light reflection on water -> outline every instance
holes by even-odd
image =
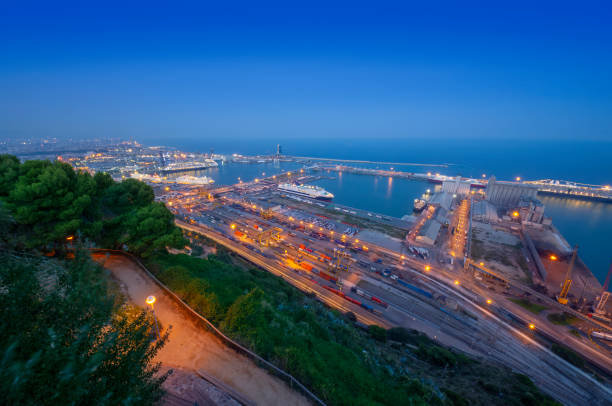
[[[539,196],[540,200],[546,205],[545,215],[552,218],[554,224],[568,241],[572,245],[579,244],[579,252],[581,257],[597,278],[603,283],[612,259],[612,204],[608,203],[548,196]]]

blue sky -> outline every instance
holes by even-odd
[[[100,2],[98,6],[55,2],[18,1],[0,6],[0,138],[49,136],[90,137],[134,137],[141,139],[216,137],[229,139],[333,137],[338,138],[429,138],[612,139],[612,7],[604,2],[506,2],[429,2],[430,6],[380,2],[360,3],[302,2],[300,6],[254,2],[208,2],[124,3]]]

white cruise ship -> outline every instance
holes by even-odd
[[[299,185],[288,183],[278,184],[278,190],[284,192],[319,200],[331,201],[334,197],[334,195],[320,187],[311,185]]]
[[[208,185],[214,183],[214,180],[205,176],[199,177],[187,175],[183,176],[181,176],[175,179],[176,183],[182,184],[197,185]]]
[[[137,180],[142,181],[147,181],[157,183],[162,182],[162,178],[157,175],[151,175],[135,172],[131,174],[130,173],[130,177]]]
[[[211,159],[207,158],[200,161],[180,162],[170,163],[165,167],[161,169],[161,172],[166,174],[170,173],[191,171],[198,170],[206,169],[212,167],[217,167],[218,163]]]

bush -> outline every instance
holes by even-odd
[[[376,325],[371,325],[368,327],[368,331],[370,335],[370,336],[379,341],[384,342],[387,340],[387,330],[383,328]]]
[[[410,341],[414,334],[409,330],[405,328],[401,327],[393,327],[387,331],[387,336],[389,340],[397,341],[402,343],[406,343]]]

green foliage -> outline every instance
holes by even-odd
[[[509,299],[509,300],[515,303],[529,311],[535,314],[537,314],[549,308],[545,306],[530,302],[529,300],[521,298],[519,299],[513,298]]]
[[[167,337],[151,345],[152,319],[147,313],[119,306],[119,302],[111,295],[104,272],[89,260],[86,254],[80,254],[72,261],[66,262],[32,257],[0,256],[0,306],[3,316],[0,320],[0,396],[4,404],[37,405],[42,404],[149,405],[159,400],[162,394],[161,385],[166,376],[154,377],[160,366],[150,363]]]
[[[67,164],[57,162],[51,163],[47,161],[29,161],[21,165],[19,177],[8,194],[7,203],[22,231],[27,234],[27,244],[29,248],[39,247],[61,242],[69,235],[74,234],[85,226],[87,220],[86,216],[87,210],[92,203],[91,195],[95,190],[95,183],[88,173],[77,173]]]
[[[368,326],[368,331],[371,336],[375,339],[379,341],[384,342],[387,340],[387,330],[376,325],[372,325]]]
[[[162,281],[204,316],[216,322],[225,333],[292,374],[332,405],[413,404],[425,404],[423,394],[435,398],[430,389],[417,381],[400,381],[389,376],[386,371],[364,353],[364,348],[370,350],[369,340],[341,317],[329,311],[314,300],[303,295],[279,278],[261,270],[251,269],[246,271],[215,259],[204,260],[185,255],[159,254],[147,262]]]
[[[580,368],[584,368],[585,364],[583,359],[577,353],[570,349],[564,346],[554,343],[553,343],[551,347],[551,351],[567,361],[575,366]]]
[[[402,343],[406,343],[410,341],[410,340],[413,335],[408,329],[401,327],[393,327],[395,328],[390,328],[387,332],[387,336],[389,340],[397,341]]]
[[[552,322],[553,324],[562,325],[568,325],[573,323],[574,322],[578,321],[578,319],[574,316],[566,312],[562,312],[564,313],[554,313],[547,315],[548,320]]]
[[[65,250],[66,237],[71,235],[80,236],[108,248],[121,248],[125,245],[131,252],[143,256],[147,256],[168,246],[182,248],[186,243],[180,230],[174,224],[174,217],[163,204],[154,202],[153,188],[132,178],[116,184],[108,174],[96,173],[93,177],[86,172],[75,172],[70,165],[60,162],[38,161],[27,161],[21,165],[15,156],[0,155],[0,201],[4,200],[14,220],[19,236],[18,246],[48,250]]]
[[[10,155],[4,154],[0,154],[0,197],[8,196],[7,195],[13,188],[19,174],[20,163],[17,157]]]
[[[434,345],[425,345],[421,344],[418,349],[417,354],[419,358],[428,362],[431,364],[442,367],[449,366],[455,366],[459,361],[456,355],[452,352],[446,348]]]

